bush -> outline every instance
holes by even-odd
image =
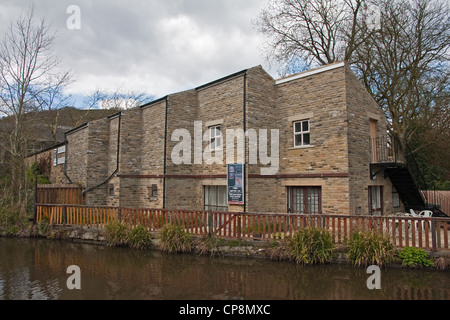
[[[138,225],[130,229],[126,238],[126,244],[130,247],[136,249],[145,249],[151,246],[152,244],[152,238],[151,234],[146,227],[145,227],[141,225]]]
[[[324,229],[320,228],[311,227],[309,228],[301,229],[292,236],[287,245],[287,253],[289,257],[297,263],[307,264],[318,263],[325,263],[331,261],[334,248],[334,241],[332,235]]]
[[[160,246],[163,251],[168,252],[188,252],[192,251],[193,247],[193,237],[188,233],[184,230],[182,226],[175,225],[171,224],[166,224],[160,231]]]
[[[423,249],[414,247],[406,247],[400,251],[398,255],[399,259],[402,260],[402,265],[406,267],[416,267],[421,266],[430,267],[434,265],[432,260],[430,259],[429,259],[428,255]]]
[[[12,196],[4,194],[0,196],[0,235],[9,236],[19,236],[22,230],[28,227],[29,223],[28,218],[28,209],[26,201],[20,202]]]
[[[106,224],[105,229],[105,240],[109,246],[127,246],[136,249],[144,249],[151,246],[152,242],[152,237],[150,233],[147,228],[141,225],[133,226],[127,224],[123,222],[113,221]]]
[[[127,243],[127,236],[129,232],[130,227],[126,224],[122,222],[118,221],[111,221],[113,222],[108,222],[105,226],[105,239],[108,245],[111,246],[125,246]]]
[[[371,231],[356,231],[351,234],[345,241],[346,246],[347,244],[346,253],[347,258],[355,265],[360,266],[376,265],[381,266],[392,261],[394,257],[394,247],[388,235],[383,235],[382,233]]]

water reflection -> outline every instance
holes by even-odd
[[[212,258],[194,255],[174,255],[164,254],[158,251],[141,251],[92,245],[32,239],[2,239],[0,241],[0,300],[37,300],[44,299],[77,300],[96,300],[185,299],[201,300],[206,299],[298,300],[303,299],[315,300],[376,299],[441,299],[446,300],[450,298],[450,281],[449,272],[442,272],[393,268],[382,270],[381,290],[369,290],[365,284],[368,277],[364,269],[341,265],[309,266],[299,266],[286,262],[276,262],[258,259],[228,258]],[[70,275],[66,274],[66,268],[71,265],[78,265],[81,270],[81,290],[69,290],[66,286],[66,280]]]

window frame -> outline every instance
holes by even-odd
[[[222,149],[223,145],[222,136],[221,125],[213,125],[208,127],[209,135],[209,145],[210,151],[217,151]],[[217,141],[219,141],[220,145],[217,144]],[[216,134],[218,130],[219,134]],[[214,131],[214,136],[213,134]]]
[[[291,214],[309,214],[318,215],[322,214],[322,186],[287,186],[287,212]],[[301,201],[301,207],[302,207],[300,212],[294,212],[294,191],[297,190],[301,196],[302,201]],[[313,203],[310,201],[312,197],[311,190],[315,190],[317,193],[317,203]],[[317,208],[317,210],[310,211],[313,208]],[[300,202],[296,204],[298,205],[300,204]]]
[[[311,140],[311,119],[305,119],[301,120],[293,121],[293,144],[294,148],[308,147],[312,147]],[[301,136],[301,143],[299,146],[297,143],[297,136]],[[309,143],[304,143],[305,139],[304,138],[307,134],[309,137]],[[297,124],[301,124],[300,125],[301,130],[299,131],[296,130]],[[309,130],[304,130],[304,123],[307,123],[308,129]]]
[[[65,164],[66,160],[65,159],[65,155],[63,157],[59,157],[60,154],[65,154],[66,151],[65,145],[61,147],[55,148],[53,151],[53,166],[55,166],[55,167],[62,164]]]
[[[204,200],[203,202],[204,210],[209,211],[209,210],[213,211],[226,212],[228,211],[228,203],[225,202],[224,205],[219,205],[219,198],[220,200],[219,191],[220,187],[224,193],[225,197],[225,201],[227,198],[227,187],[224,185],[204,185]],[[214,203],[207,203],[208,196],[210,192],[214,192],[213,199],[214,197]],[[209,189],[209,191],[206,190]]]
[[[368,214],[371,216],[383,216],[384,211],[383,204],[383,186],[374,185],[368,187]]]

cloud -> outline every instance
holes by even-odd
[[[60,1],[40,0],[34,2],[35,17],[43,16],[58,30],[55,46],[55,53],[63,59],[64,67],[73,71],[76,82],[70,87],[70,92],[77,95],[84,95],[95,89],[114,89],[120,86],[129,89],[143,91],[158,97],[175,92],[192,88],[244,69],[261,64],[269,71],[260,53],[263,38],[257,32],[251,22],[260,12],[262,0],[230,0],[224,1],[200,0],[142,1],[144,0],[112,1],[64,0]],[[0,9],[2,13],[0,32],[6,23],[5,17],[14,17],[21,8],[26,8],[34,1],[28,0],[3,0]],[[66,26],[66,20],[71,16],[65,12],[70,4],[79,6],[81,15],[80,30],[69,30]]]

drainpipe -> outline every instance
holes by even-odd
[[[68,134],[64,133],[65,152],[65,160],[63,170],[65,176],[69,183],[69,184],[73,184],[73,182],[69,176],[68,177],[67,170],[68,152],[68,146],[67,135]]]
[[[119,118],[118,123],[117,145],[116,158],[116,168],[115,170],[106,180],[99,184],[95,186],[83,191],[83,196],[84,196],[88,193],[106,184],[116,175],[119,170],[119,163],[120,147],[120,143],[121,123],[121,118],[122,114],[121,111],[118,115]]]
[[[168,96],[166,96],[165,99],[165,119],[164,140],[164,149],[163,178],[163,209],[166,209],[166,183],[167,163],[167,129],[168,123],[167,125],[168,115]]]
[[[247,69],[244,74],[243,93],[243,123],[244,139],[243,144],[244,142],[244,162],[243,166],[244,186],[243,184],[244,196],[243,198],[244,202],[243,211],[246,212],[247,204],[246,198],[247,196],[247,179],[246,172],[247,174],[246,166],[247,160],[246,153],[246,138],[245,136],[247,128],[246,110],[247,106],[246,107],[247,92],[246,88],[247,84]]]

